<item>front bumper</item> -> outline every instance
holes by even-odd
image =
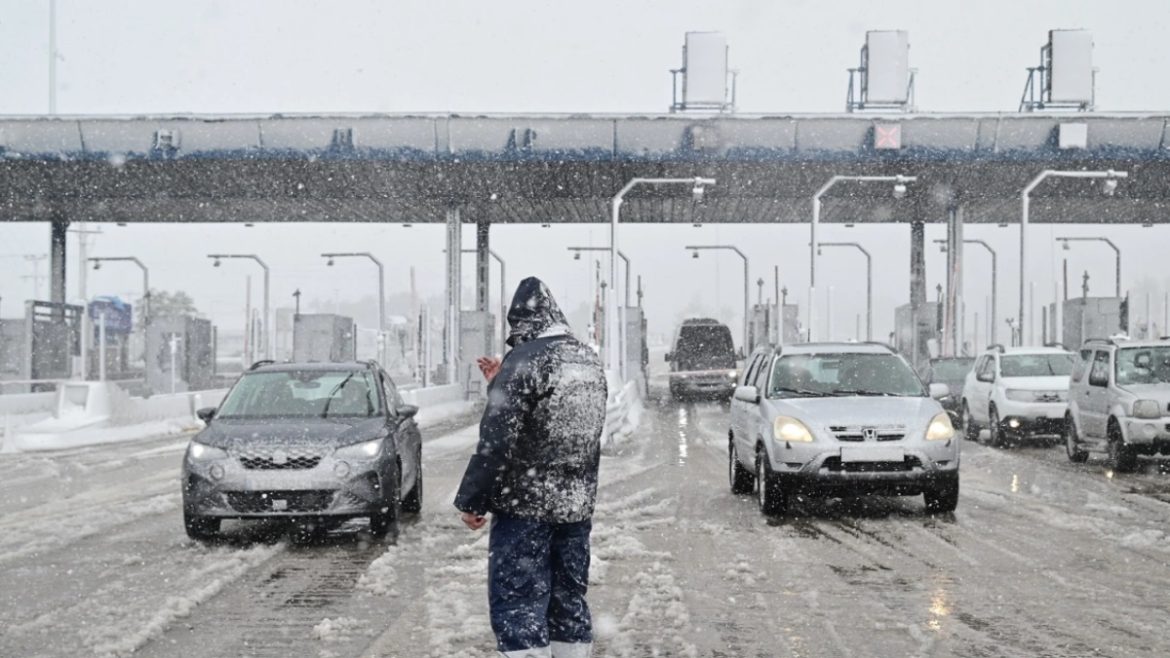
[[[1127,418],[1125,422],[1125,437],[1126,443],[1138,445],[1149,446],[1152,452],[1160,452],[1164,454],[1170,454],[1170,419],[1166,418],[1152,419],[1145,419]]]
[[[702,375],[670,374],[669,383],[671,394],[676,397],[689,397],[709,399],[730,399],[734,393],[738,381],[726,374],[712,375]]]
[[[316,465],[310,468],[268,470],[243,467],[240,459],[233,456],[225,459],[204,461],[185,460],[182,481],[184,508],[187,513],[208,517],[250,519],[312,517],[330,516],[347,518],[367,515],[385,505],[384,474],[389,473],[384,458],[369,460],[344,460],[329,456],[322,457]]]
[[[1011,430],[1031,431],[1041,429],[1051,429],[1055,433],[1062,431],[1064,418],[1068,409],[1068,402],[1017,402],[1008,400],[995,403],[1001,421]],[[1018,423],[1018,427],[1012,427],[1010,421],[1014,419]]]
[[[948,441],[928,442],[922,439],[882,443],[879,450],[891,453],[886,459],[857,461],[855,450],[873,445],[844,444],[820,440],[802,444],[773,442],[770,458],[773,469],[790,488],[852,494],[869,493],[916,494],[938,481],[958,475],[960,459],[960,439],[957,435]]]

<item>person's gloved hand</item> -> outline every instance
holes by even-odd
[[[486,524],[486,518],[469,512],[463,512],[461,515],[461,519],[468,528],[473,531],[481,529]]]

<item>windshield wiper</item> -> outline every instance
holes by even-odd
[[[321,414],[321,418],[326,418],[328,415],[329,408],[336,395],[354,376],[357,372],[351,372],[336,385],[330,392]]]
[[[787,387],[775,387],[772,392],[779,393],[785,393],[807,397],[827,397],[831,394],[825,392],[812,390]]]
[[[835,396],[868,396],[891,397],[901,397],[901,395],[896,393],[879,391],[854,389],[835,389],[828,394]]]

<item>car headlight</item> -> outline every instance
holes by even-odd
[[[1035,400],[1035,392],[1029,390],[1007,389],[1005,392],[1005,397],[1009,400],[1019,402],[1031,402]]]
[[[777,441],[794,442],[811,442],[814,440],[812,435],[808,428],[800,421],[794,418],[786,416],[778,416],[774,422],[774,437]]]
[[[1150,419],[1161,418],[1162,414],[1161,410],[1161,406],[1156,400],[1138,400],[1133,403],[1132,414],[1135,418]]]
[[[369,459],[374,457],[381,451],[383,439],[377,439],[339,448],[335,451],[335,455],[340,458],[359,459]]]
[[[228,458],[228,454],[225,450],[205,444],[191,441],[188,453],[192,460],[201,461],[219,460]]]
[[[938,414],[933,418],[928,426],[926,433],[926,440],[951,440],[955,435],[955,431],[948,414],[944,412]]]

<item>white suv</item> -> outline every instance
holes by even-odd
[[[1087,341],[1081,351],[1081,359],[1073,374],[1065,437],[1068,456],[1074,462],[1085,462],[1091,450],[1106,452],[1117,472],[1129,472],[1138,467],[1138,455],[1170,454],[1170,340],[1133,341],[1121,339]]]
[[[1062,435],[1068,400],[1069,383],[1075,356],[1062,348],[1050,347],[1034,348],[993,346],[979,358],[964,384],[961,415],[968,440],[978,440],[982,428],[990,429],[989,445],[1002,447],[1007,440],[1029,435]]]

